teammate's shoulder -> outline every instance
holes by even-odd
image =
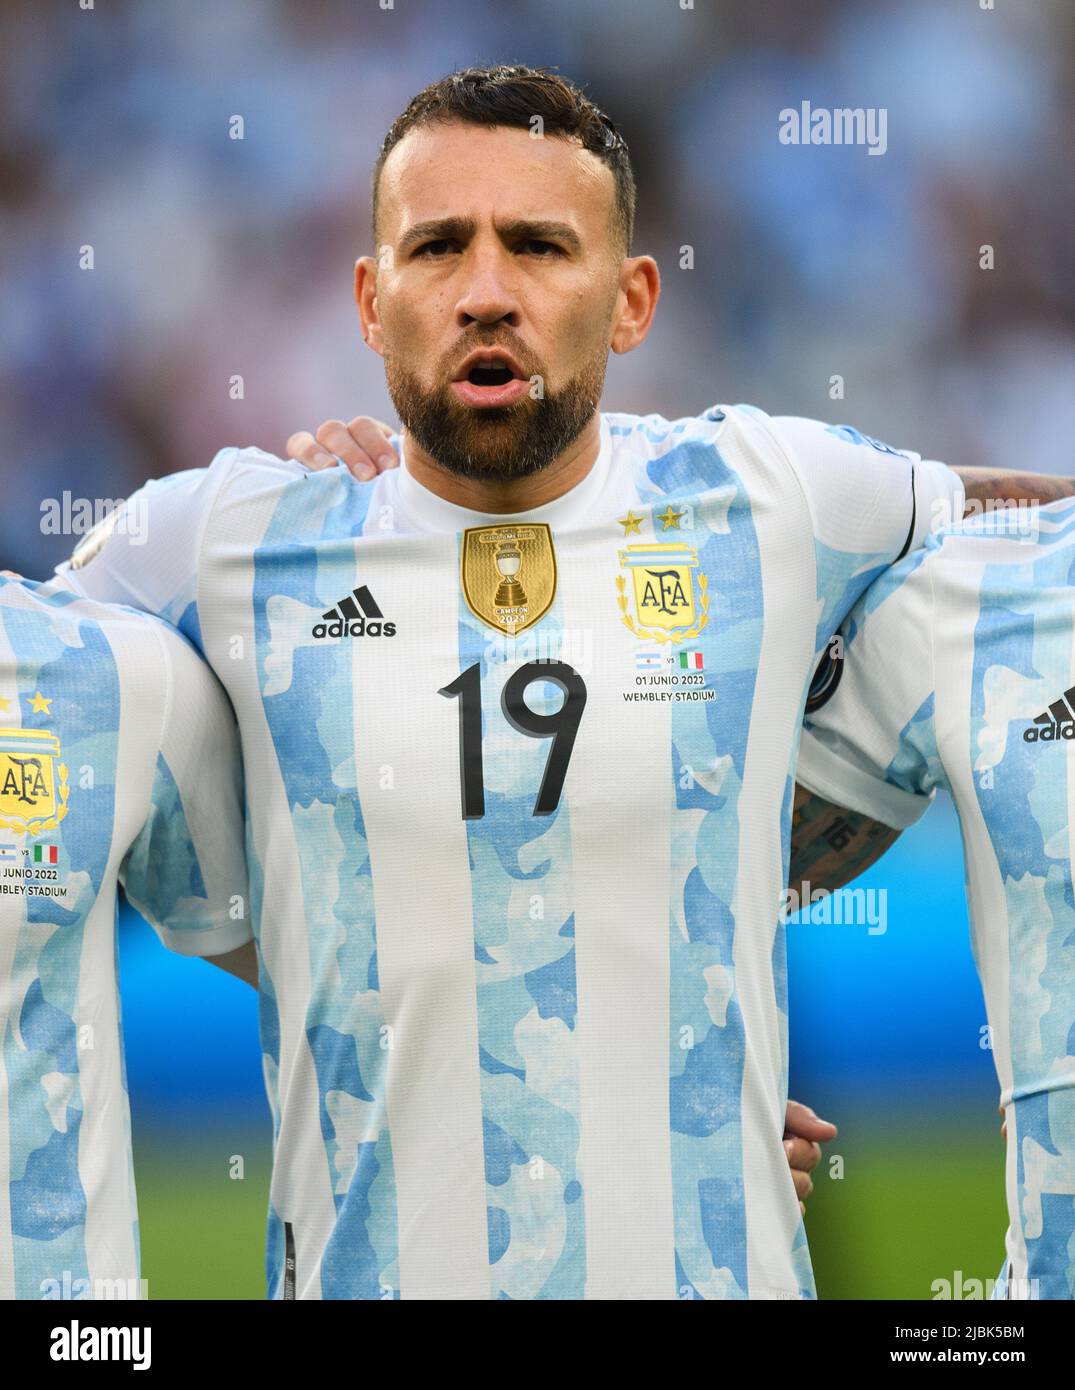
[[[101,630],[115,648],[142,659],[159,655],[162,645],[166,656],[182,649],[197,654],[192,644],[168,622],[154,614],[125,604],[103,602],[83,594],[71,586],[61,570],[44,581],[0,577],[0,608],[8,610],[16,608],[40,625],[60,630],[88,623]]]

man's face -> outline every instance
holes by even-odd
[[[402,423],[438,464],[461,476],[497,481],[523,477],[544,469],[577,438],[598,407],[604,381],[622,252],[612,226],[615,186],[612,170],[575,142],[561,137],[534,138],[525,130],[450,123],[425,126],[410,132],[390,154],[381,173],[376,293],[388,387]]]

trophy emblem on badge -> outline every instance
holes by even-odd
[[[527,603],[525,591],[517,578],[522,562],[521,552],[518,545],[513,541],[503,542],[498,548],[495,557],[496,567],[502,578],[495,595],[494,604],[496,608],[520,608]]]

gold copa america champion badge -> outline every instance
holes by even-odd
[[[464,597],[471,612],[483,622],[500,632],[514,636],[536,623],[549,610],[555,597],[557,577],[555,552],[549,525],[542,523],[523,523],[516,525],[471,528],[464,530],[461,553],[461,582]]]

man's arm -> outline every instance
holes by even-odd
[[[984,511],[986,503],[996,507],[1034,501],[1044,504],[1054,501],[1075,497],[1075,477],[977,467],[954,467],[953,471],[960,477],[966,492],[966,515]]]
[[[856,878],[880,858],[902,832],[857,812],[838,806],[797,784],[795,791],[792,825],[789,876],[789,887],[801,904],[808,898],[808,891],[803,887],[831,892]]]

